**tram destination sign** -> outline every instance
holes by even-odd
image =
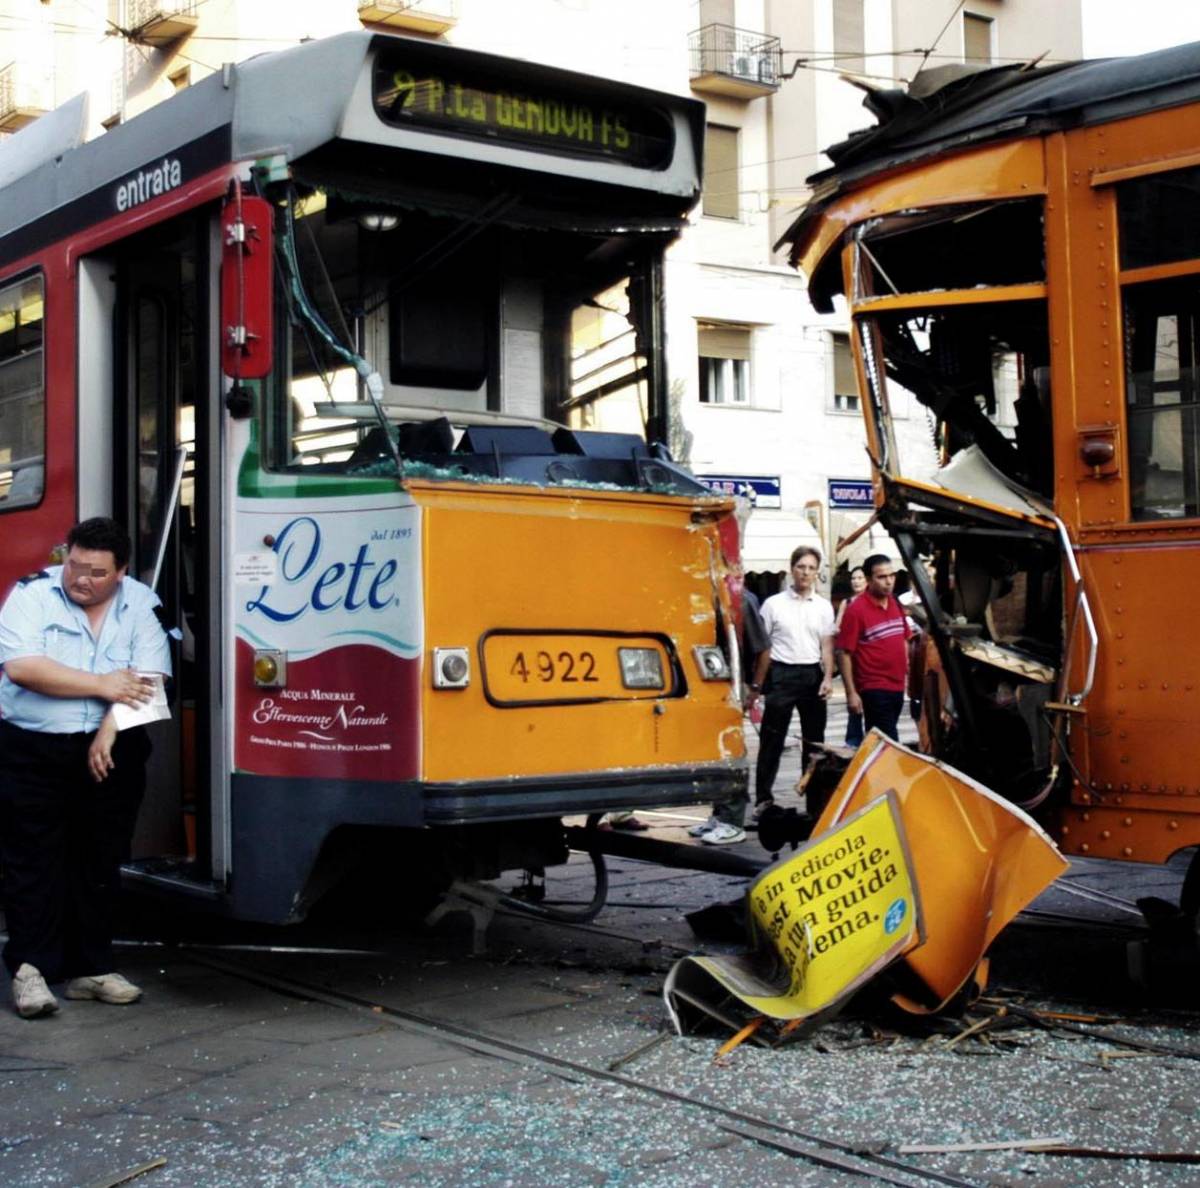
[[[494,73],[472,70],[436,72],[398,51],[381,51],[375,58],[372,99],[379,119],[392,126],[456,134],[564,155],[611,160],[643,168],[663,167],[670,161],[674,136],[672,122],[659,110],[612,103],[603,94],[581,88],[527,86]]]

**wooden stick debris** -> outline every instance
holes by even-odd
[[[1141,1160],[1153,1162],[1186,1164],[1200,1164],[1200,1152],[1143,1151],[1131,1150],[1114,1150],[1084,1147],[1064,1147],[1045,1148],[1038,1153],[1058,1156],[1120,1160]]]
[[[725,1057],[758,1031],[766,1022],[766,1016],[759,1016],[749,1022],[719,1048],[712,1063],[717,1064]]]
[[[902,1155],[964,1153],[1013,1150],[1038,1151],[1051,1147],[1061,1147],[1069,1141],[1061,1137],[1042,1137],[1036,1138],[984,1141],[983,1142],[971,1141],[943,1144],[905,1144],[896,1148],[897,1152]]]
[[[615,1059],[606,1065],[607,1071],[614,1072],[673,1037],[670,1032],[662,1032],[626,1054]]]
[[[158,1168],[165,1166],[168,1161],[163,1157],[159,1157],[146,1163],[106,1179],[94,1183],[90,1188],[115,1188]]]

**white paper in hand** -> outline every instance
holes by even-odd
[[[152,673],[137,673],[152,684],[153,688],[151,699],[137,708],[114,702],[112,709],[114,720],[118,730],[125,730],[131,727],[171,718],[165,691],[164,678],[162,674]]]

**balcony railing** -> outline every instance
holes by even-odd
[[[197,27],[199,22],[197,11],[199,0],[126,0],[125,15],[131,41],[154,47],[166,46],[190,35]]]
[[[691,86],[694,90],[749,99],[771,94],[779,89],[781,69],[780,38],[720,24],[709,24],[689,34]]]
[[[358,6],[358,15],[361,22],[391,28],[426,33],[438,34],[445,33],[456,24],[458,17],[458,0],[362,0]]]
[[[48,71],[38,73],[14,61],[0,70],[0,132],[15,132],[53,108],[53,75]]]

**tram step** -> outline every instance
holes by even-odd
[[[222,895],[223,889],[210,879],[201,877],[194,861],[183,859],[165,859],[156,857],[123,864],[121,868],[122,881],[128,885],[140,888],[161,890],[188,895],[199,899],[216,900]]]

